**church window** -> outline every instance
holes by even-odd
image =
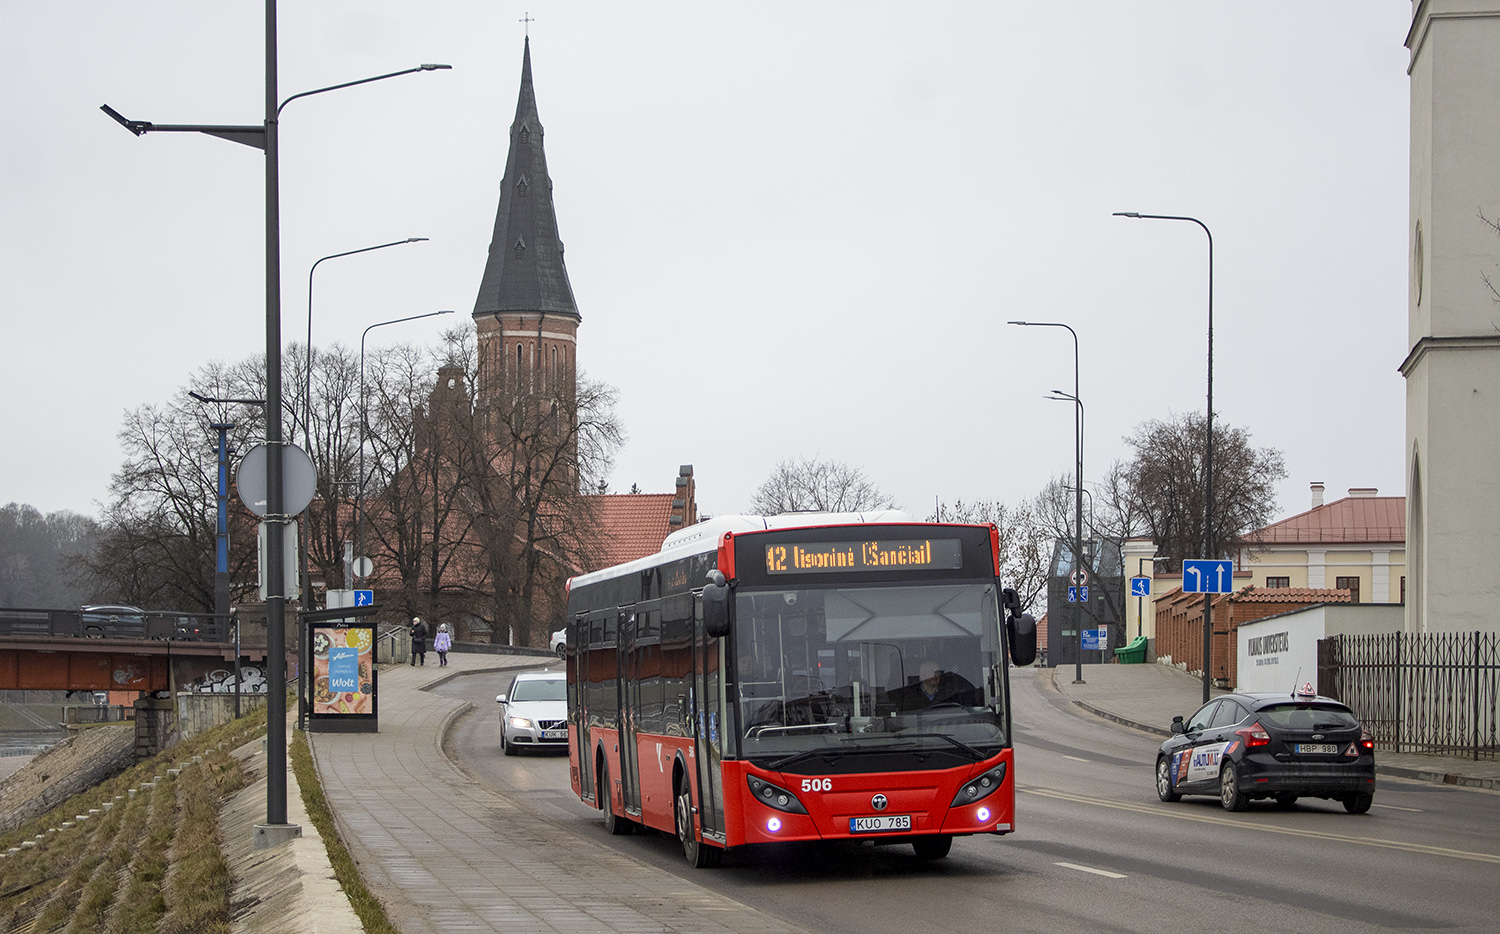
[[[523,145],[529,141],[529,129],[527,126],[523,125],[520,130],[518,136],[519,140]]]
[[[518,195],[524,197],[529,186],[524,174],[518,180],[515,187]]]
[[[514,246],[514,254],[516,259],[521,259],[526,251],[526,247],[523,240],[518,239]]]

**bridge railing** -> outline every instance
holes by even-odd
[[[63,610],[0,608],[0,636],[25,636],[41,638],[62,638],[66,637],[218,642],[232,641],[232,626],[228,619],[216,615],[181,611],[142,611],[138,613],[115,611],[105,613]]]

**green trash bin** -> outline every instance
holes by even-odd
[[[1143,636],[1138,636],[1127,645],[1113,650],[1118,664],[1141,664],[1145,662],[1148,639]]]

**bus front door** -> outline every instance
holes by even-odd
[[[636,646],[637,616],[633,610],[621,613],[618,636],[620,701],[619,733],[623,806],[627,813],[639,821],[641,811],[637,732],[639,724],[641,694],[639,680],[639,654]]]
[[[699,596],[695,601],[695,624],[693,628],[693,721],[698,784],[698,806],[700,827],[704,836],[721,844],[725,843],[721,761],[723,746],[723,694],[721,656],[721,639],[707,637],[703,625],[702,600]]]

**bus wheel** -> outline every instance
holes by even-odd
[[[616,815],[612,809],[612,798],[607,765],[601,758],[598,771],[600,788],[598,796],[602,806],[605,830],[612,835],[624,835],[631,833],[631,822],[627,819]]]
[[[953,839],[951,835],[935,835],[913,838],[912,843],[916,856],[922,860],[934,860],[946,857],[950,852]]]
[[[711,868],[719,864],[722,854],[721,850],[698,840],[695,830],[690,792],[685,780],[678,790],[675,805],[675,820],[678,838],[681,843],[686,860],[694,868]]]

